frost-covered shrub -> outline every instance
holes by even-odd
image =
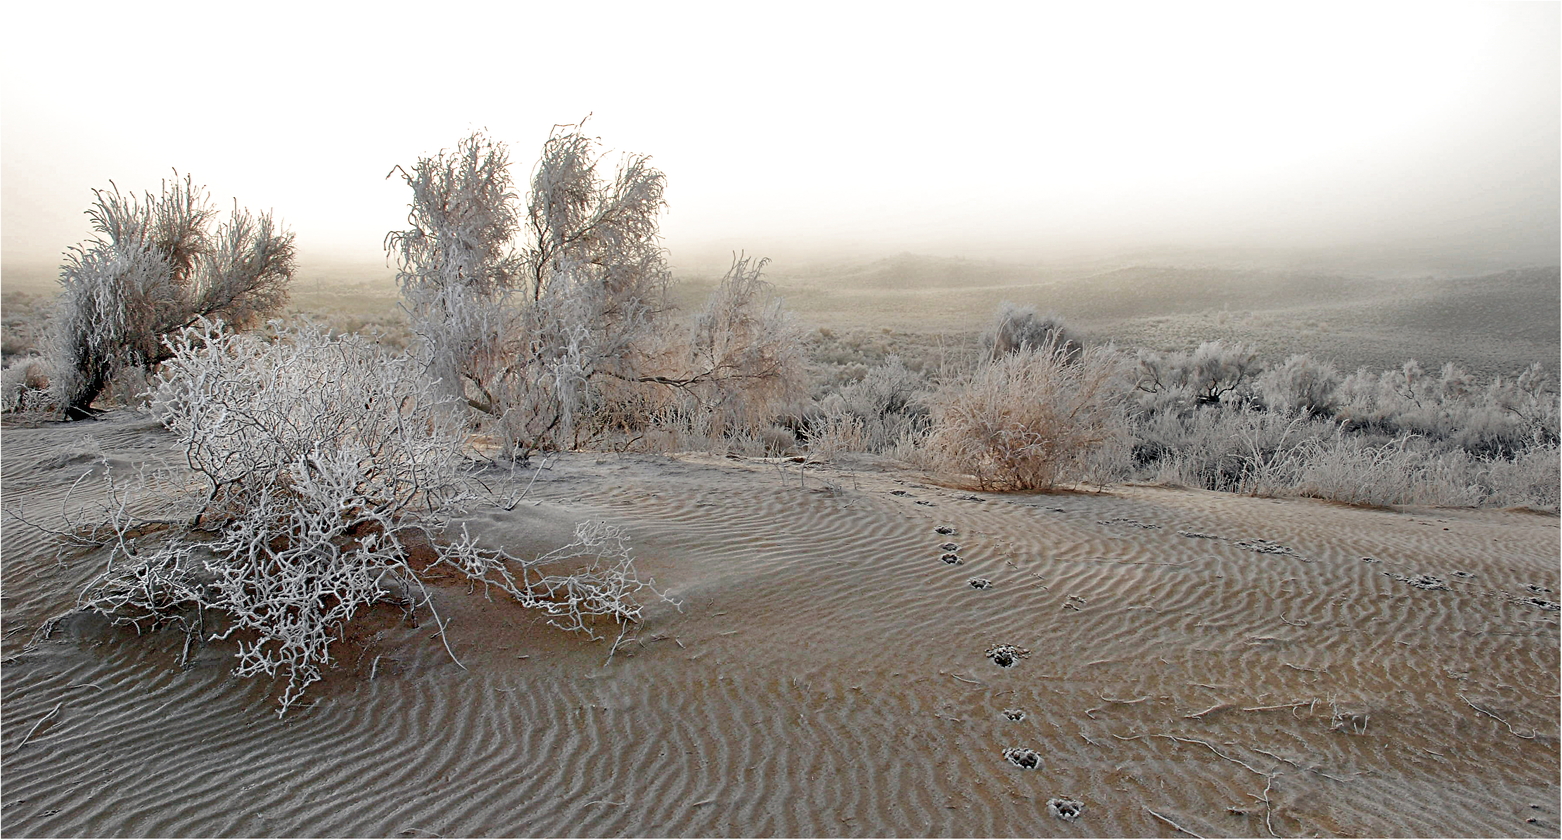
[[[278,328],[271,341],[226,332],[204,321],[170,341],[172,357],[157,374],[152,406],[173,434],[196,481],[173,475],[162,482],[169,496],[155,521],[131,514],[132,500],[121,497],[110,515],[109,566],[82,594],[81,606],[133,624],[180,622],[188,633],[200,632],[203,612],[216,612],[226,623],[211,638],[238,638],[238,676],[285,674],[284,712],[332,661],[330,646],[357,611],[382,600],[432,608],[411,559],[414,545],[431,546],[429,565],[449,565],[549,614],[558,626],[588,631],[592,615],[629,623],[640,616],[634,594],[648,585],[637,579],[622,535],[604,526],[582,527],[574,544],[542,558],[527,559],[482,546],[465,532],[447,540],[449,522],[471,500],[461,425],[413,358],[389,355],[354,336],[332,338],[316,327]]]
[[[803,379],[802,333],[769,284],[761,279],[761,270],[768,260],[754,260],[739,256],[710,296],[703,310],[697,315],[685,344],[675,345],[674,356],[663,361],[667,375],[687,382],[684,386],[697,404],[689,407],[710,415],[711,433],[720,434],[737,429],[752,431],[767,426],[780,410],[801,400]]]
[[[285,303],[295,261],[294,236],[276,224],[269,213],[255,215],[238,208],[212,232],[210,225],[217,215],[204,192],[188,178],[165,184],[160,197],[147,193],[144,200],[100,190],[88,215],[98,236],[68,252],[60,275],[61,288],[47,344],[54,400],[70,419],[89,416],[92,404],[122,368],[150,371],[167,357],[163,339],[203,318],[219,319],[234,329],[250,326]]]
[[[1444,365],[1436,377],[1430,375],[1413,359],[1400,368],[1375,374],[1362,368],[1344,380],[1338,392],[1338,417],[1355,427],[1391,435],[1403,433],[1415,434],[1446,450],[1458,449],[1484,457],[1509,457],[1533,447],[1554,444],[1558,439],[1558,400],[1556,382],[1536,363],[1511,380],[1498,378],[1484,387],[1472,376],[1451,363]]]
[[[1258,371],[1256,352],[1244,344],[1228,345],[1221,341],[1204,342],[1191,353],[1173,353],[1165,355],[1149,351],[1140,351],[1138,358],[1138,374],[1137,389],[1153,396],[1163,394],[1188,394],[1199,406],[1225,402],[1238,402],[1247,396],[1251,387],[1251,379]]]
[[[1063,349],[1069,359],[1075,359],[1083,350],[1084,342],[1068,328],[1061,317],[1054,313],[1041,314],[1033,307],[1017,305],[1006,301],[1001,304],[994,317],[991,329],[983,335],[983,346],[987,349],[989,358],[994,360],[1026,348],[1036,349],[1053,346]]]
[[[388,233],[385,246],[399,262],[398,280],[413,331],[422,338],[429,370],[440,393],[471,400],[480,408],[494,410],[487,386],[506,362],[507,351],[502,344],[513,317],[507,298],[521,277],[522,265],[511,241],[520,228],[521,215],[510,174],[508,150],[479,131],[460,141],[454,153],[420,159],[411,171],[396,168],[413,192],[407,230]]]
[[[1044,490],[1089,479],[1093,455],[1104,448],[1121,444],[1125,437],[1119,357],[1111,347],[1094,347],[1072,358],[1067,348],[1054,344],[1013,353],[982,366],[970,381],[955,383],[944,388],[930,401],[931,431],[924,449],[930,463],[951,480],[993,490]]]
[[[908,370],[898,357],[892,355],[884,364],[867,370],[861,378],[824,397],[807,413],[807,433],[811,439],[828,435],[840,438],[838,431],[849,424],[857,429],[862,449],[869,452],[881,453],[903,445],[918,443],[926,435],[929,425],[928,399],[932,386],[926,378]]]
[[[1337,405],[1335,393],[1343,380],[1332,364],[1315,360],[1305,354],[1293,354],[1282,364],[1266,371],[1256,378],[1255,387],[1266,406],[1273,410],[1289,412],[1304,412],[1318,416],[1327,416],[1333,413]]]
[[[1482,504],[1497,507],[1525,507],[1557,513],[1562,506],[1562,463],[1562,455],[1556,441],[1531,446],[1516,453],[1510,458],[1486,458],[1480,466],[1481,482],[1487,494]]]
[[[43,358],[35,355],[13,359],[6,364],[0,378],[0,411],[10,413],[44,409],[49,403],[49,382],[47,365]]]
[[[1134,429],[1137,469],[1156,482],[1215,490],[1263,495],[1276,493],[1286,482],[1282,466],[1286,454],[1307,440],[1329,434],[1333,427],[1301,416],[1260,410],[1209,407],[1190,412],[1141,415]]]
[[[1386,443],[1376,444],[1340,433],[1331,437],[1310,441],[1293,453],[1294,487],[1296,493],[1351,504],[1387,505],[1392,504],[1420,504],[1467,506],[1479,504],[1484,494],[1479,487],[1469,482],[1469,457],[1463,453],[1439,455],[1413,445],[1414,439],[1404,435]]]

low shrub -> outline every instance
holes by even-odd
[[[1110,347],[1095,347],[1073,356],[1068,348],[1053,342],[1043,347],[1018,351],[981,366],[971,380],[950,385],[931,398],[931,432],[923,448],[931,464],[952,481],[992,490],[1045,490],[1090,479],[1094,456],[1102,449],[1123,444],[1126,438],[1120,356]]]
[[[117,497],[104,532],[111,550],[107,569],[82,593],[82,607],[134,625],[176,623],[194,635],[206,610],[226,616],[227,626],[211,638],[238,638],[239,676],[284,674],[289,682],[280,702],[284,713],[332,661],[330,646],[359,609],[384,600],[433,609],[419,574],[444,564],[547,613],[558,627],[589,632],[592,616],[632,623],[641,615],[635,594],[650,586],[637,578],[622,534],[602,525],[582,526],[573,544],[541,558],[526,559],[480,545],[468,534],[445,540],[452,519],[473,499],[462,423],[413,358],[389,355],[356,336],[331,337],[317,327],[275,328],[270,340],[229,333],[205,321],[170,342],[171,357],[156,376],[151,404],[177,441],[197,482],[183,474],[152,483],[168,495],[157,520],[131,514],[132,499]],[[412,547],[431,545],[429,565],[412,566]]]

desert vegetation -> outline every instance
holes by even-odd
[[[450,522],[479,496],[463,426],[411,356],[389,354],[354,336],[332,337],[317,327],[274,326],[265,334],[234,334],[204,319],[168,339],[168,358],[153,379],[150,409],[172,433],[189,471],[140,475],[131,487],[111,485],[108,504],[99,518],[82,517],[63,537],[72,544],[107,547],[106,569],[81,594],[80,607],[137,627],[176,624],[191,638],[238,639],[238,676],[283,675],[287,681],[280,705],[285,712],[332,661],[331,648],[358,611],[382,601],[400,604],[410,613],[432,609],[423,580],[440,566],[507,594],[525,607],[542,610],[559,627],[596,635],[592,620],[602,616],[627,626],[641,615],[637,595],[652,585],[637,578],[624,534],[599,522],[582,524],[574,542],[540,558],[518,557],[452,529]]]
[[[276,223],[269,212],[256,215],[237,207],[214,231],[211,226],[217,214],[203,188],[188,177],[164,183],[160,196],[149,192],[140,200],[117,189],[97,191],[88,215],[97,237],[66,252],[47,350],[54,401],[69,418],[89,417],[92,404],[117,374],[126,371],[149,372],[170,356],[163,339],[207,317],[237,328],[249,327],[284,303],[295,262],[294,236]]]
[[[807,335],[762,275],[768,261],[739,254],[700,308],[686,314],[671,303],[672,274],[657,236],[666,178],[644,155],[626,155],[609,175],[597,140],[573,124],[553,129],[522,197],[504,144],[479,132],[393,173],[411,189],[407,228],[387,234],[406,322],[259,323],[285,304],[294,270],[294,238],[267,215],[237,209],[219,226],[203,190],[185,177],[139,199],[99,190],[88,213],[99,236],[66,252],[57,299],[20,303],[49,313],[47,329],[7,320],[4,410],[78,420],[95,414],[94,401],[140,403],[167,427],[186,465],[181,471],[112,477],[104,510],[57,533],[69,542],[106,548],[106,569],[81,593],[80,607],[136,626],[176,624],[192,639],[237,639],[240,675],[285,676],[284,712],[321,676],[348,621],[374,603],[433,611],[425,576],[439,566],[543,612],[558,626],[595,635],[598,617],[626,628],[640,617],[640,593],[660,594],[636,573],[625,535],[603,524],[582,524],[573,543],[536,558],[481,544],[453,523],[478,499],[482,466],[559,449],[705,450],[819,462],[858,453],[901,460],[947,485],[992,491],[1044,491],[1146,482],[1256,495],[1302,495],[1361,505],[1456,505],[1558,509],[1558,385],[1542,364],[1485,381],[1451,363],[1432,374],[1412,360],[1390,370],[1342,373],[1332,361],[1297,352],[1268,365],[1256,346],[1217,338],[1183,350],[1122,349],[1025,305],[1001,304],[983,335],[937,345],[893,333],[839,335],[825,328]]]
[[[765,261],[738,257],[692,325],[677,321],[665,297],[670,275],[657,235],[666,177],[643,156],[626,155],[611,178],[605,176],[597,142],[576,126],[560,126],[545,142],[524,209],[514,188],[507,147],[480,132],[400,173],[413,192],[408,230],[391,232],[386,245],[400,265],[398,279],[428,372],[444,391],[464,401],[513,455],[557,447],[578,447],[612,432],[637,437],[654,428],[725,434],[750,427],[766,409],[800,391],[802,383],[795,328],[759,277]]]

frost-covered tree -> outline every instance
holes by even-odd
[[[87,212],[96,234],[92,240],[68,250],[60,278],[62,287],[48,342],[53,398],[69,419],[90,416],[92,403],[120,370],[135,368],[150,371],[170,356],[163,339],[205,318],[223,321],[231,329],[246,328],[285,303],[295,266],[294,236],[275,222],[269,212],[257,215],[237,207],[213,232],[210,227],[217,215],[205,192],[188,177],[164,183],[161,196],[148,193],[141,199],[113,191],[94,190],[95,202]]]
[[[658,235],[666,177],[643,156],[627,155],[609,178],[596,142],[575,125],[556,126],[542,149],[523,212],[509,175],[506,148],[480,132],[401,173],[414,191],[409,230],[391,233],[386,244],[399,263],[403,293],[433,373],[449,392],[479,412],[514,451],[574,445],[585,431],[626,417],[625,404],[665,405],[669,399],[648,397],[646,389],[680,388],[684,394],[734,404],[714,383],[743,381],[756,389],[780,375],[801,376],[787,322],[769,310],[756,267],[741,260],[719,289],[691,339],[679,339],[665,299],[670,276]]]
[[[399,262],[398,278],[414,332],[423,338],[430,371],[444,394],[467,399],[476,409],[496,411],[491,385],[504,369],[506,350],[501,344],[515,316],[509,299],[521,277],[523,265],[513,241],[521,226],[521,213],[510,172],[507,148],[478,131],[459,142],[455,151],[421,159],[410,171],[395,167],[413,191],[407,230],[389,233],[385,247]]]

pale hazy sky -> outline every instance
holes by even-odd
[[[296,233],[305,260],[331,255],[382,263],[384,233],[405,223],[407,188],[385,175],[482,127],[510,145],[522,184],[551,125],[594,115],[586,126],[608,149],[649,154],[670,179],[663,233],[676,262],[710,252],[790,253],[813,244],[871,252],[982,253],[1136,245],[1331,245],[1418,240],[1485,249],[1514,264],[1557,261],[1562,103],[1559,4],[1083,3],[921,4],[549,3],[114,3],[8,3],[3,51],[0,194],[5,263],[57,263],[63,249],[89,234],[84,214],[94,186],[154,191],[173,168],[193,174],[221,204],[273,209]]]

